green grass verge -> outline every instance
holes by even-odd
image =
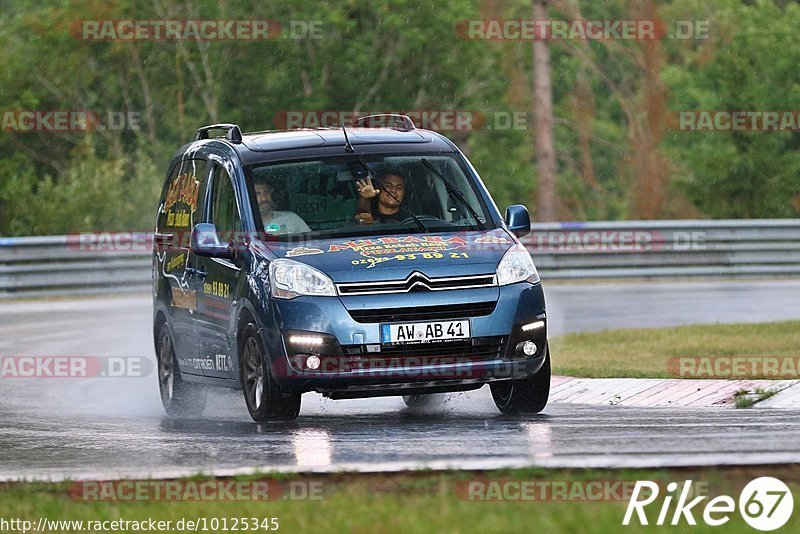
[[[465,499],[458,490],[469,481],[568,482],[574,490],[574,481],[630,482],[629,489],[636,480],[654,480],[665,488],[668,482],[694,480],[709,498],[729,494],[736,500],[746,482],[761,476],[776,476],[797,490],[800,479],[800,466],[759,466],[750,468],[727,468],[613,471],[520,469],[491,472],[427,472],[387,474],[340,474],[316,476],[241,477],[236,480],[272,480],[282,484],[310,482],[322,483],[321,500],[278,500],[266,502],[87,502],[70,495],[70,483],[26,483],[0,484],[0,519],[21,518],[36,523],[40,517],[56,520],[108,521],[115,520],[172,520],[206,518],[278,518],[281,532],[400,532],[407,533],[448,532],[560,532],[604,533],[620,531],[651,532],[655,521],[663,501],[659,499],[646,510],[651,526],[621,526],[628,500],[580,500],[580,493],[569,492],[579,500],[559,500],[547,502],[517,499],[486,502]],[[737,513],[724,527],[724,532],[754,532]],[[699,523],[691,532],[720,532],[702,524],[702,509],[694,514]],[[783,531],[799,531],[800,514],[795,514]],[[666,529],[684,533],[688,525],[684,524]],[[73,532],[69,530],[52,530],[56,532]],[[674,510],[676,498],[669,509]]]
[[[779,389],[767,388],[768,389],[758,388],[752,391],[744,389],[736,392],[734,397],[735,401],[735,408],[747,408],[751,407],[757,403],[767,399],[773,396],[779,392]]]
[[[594,333],[572,334],[552,339],[550,343],[552,349],[554,372],[563,375],[579,377],[670,377],[668,366],[670,359],[684,357],[743,356],[779,356],[800,357],[800,320],[774,323],[701,325],[669,328],[611,330]]]

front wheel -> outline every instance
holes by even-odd
[[[254,324],[250,323],[244,328],[240,350],[241,359],[240,370],[240,377],[244,392],[245,400],[252,419],[257,422],[276,421],[288,421],[296,419],[299,414],[301,403],[301,395],[283,393],[272,378],[270,370],[258,331]]]
[[[506,381],[490,385],[492,396],[498,409],[504,414],[539,413],[544,409],[548,401],[550,388],[551,370],[549,347],[546,347],[545,361],[541,369],[535,374],[520,380]]]
[[[170,416],[176,417],[197,416],[203,413],[206,403],[206,390],[200,386],[189,383],[183,380],[176,362],[176,358],[173,341],[168,327],[166,323],[161,326],[159,333],[159,341],[157,354],[158,364],[159,389],[162,403],[166,413]]]
[[[408,408],[422,408],[431,407],[435,402],[435,401],[431,394],[416,394],[414,395],[406,395],[402,397],[404,402]]]

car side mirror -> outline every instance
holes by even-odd
[[[234,252],[231,243],[224,243],[220,242],[218,232],[214,224],[208,223],[199,223],[193,227],[191,238],[191,249],[196,255],[215,258],[234,259]]]
[[[506,209],[505,222],[509,231],[518,237],[522,237],[530,233],[531,229],[530,217],[527,208],[523,205],[519,204],[510,206]]]

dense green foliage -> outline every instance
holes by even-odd
[[[467,152],[501,208],[518,201],[533,206],[536,185],[530,41],[467,40],[456,30],[460,20],[530,18],[530,2],[522,0],[429,2],[406,0],[164,2],[160,0],[50,0],[46,1],[0,0],[0,112],[23,110],[92,110],[104,121],[108,112],[139,113],[140,128],[118,131],[29,133],[4,131],[0,151],[0,235],[60,234],[89,229],[146,229],[152,226],[156,197],[170,156],[199,126],[213,122],[237,122],[246,131],[274,128],[284,110],[473,110],[491,119],[496,113],[525,112],[527,129],[445,132]],[[624,219],[642,216],[637,204],[641,180],[650,176],[639,167],[643,148],[651,138],[665,170],[665,200],[655,206],[658,217],[793,217],[800,211],[800,157],[798,132],[676,132],[664,121],[654,130],[640,129],[659,109],[648,80],[661,80],[665,97],[664,113],[682,110],[800,110],[796,67],[800,62],[800,6],[781,0],[717,0],[712,7],[699,0],[660,2],[657,14],[669,30],[677,20],[710,20],[709,40],[661,39],[657,67],[643,54],[644,44],[638,41],[555,41],[551,45],[561,219]],[[276,19],[288,30],[289,21],[312,21],[322,29],[322,39],[250,41],[91,41],[75,38],[82,19],[193,19]],[[564,1],[550,7],[553,18],[622,19],[642,18],[644,0]]]

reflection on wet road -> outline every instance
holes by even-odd
[[[189,475],[200,471],[227,474],[277,470],[318,472],[342,470],[382,471],[413,468],[467,468],[480,469],[531,465],[604,467],[799,462],[800,413],[775,410],[728,410],[643,409],[602,406],[550,405],[544,414],[525,417],[504,417],[496,413],[487,389],[462,394],[441,396],[439,402],[424,410],[408,409],[399,398],[341,401],[327,401],[316,395],[306,395],[302,417],[291,423],[254,424],[243,416],[238,394],[214,395],[211,412],[201,420],[177,420],[153,415],[114,418],[104,415],[58,413],[43,417],[24,410],[5,420],[0,446],[4,452],[0,470],[0,479],[27,477],[51,479]]]
[[[495,408],[487,389],[442,397],[424,411],[407,409],[399,397],[331,402],[315,394],[305,394],[300,418],[293,423],[255,424],[250,421],[239,392],[224,390],[211,394],[206,417],[196,420],[176,420],[163,417],[154,373],[141,378],[43,379],[0,378],[0,479],[184,475],[202,470],[223,473],[278,470],[323,471],[350,469],[374,471],[424,467],[487,468],[528,465],[559,466],[645,466],[732,463],[776,463],[800,460],[800,413],[770,409],[736,410],[643,409],[606,406],[550,405],[542,415],[519,418],[501,417]],[[639,284],[572,286],[556,285],[546,289],[552,334],[606,328],[787,319],[800,317],[800,282],[754,282]],[[154,361],[148,297],[129,297],[46,302],[4,303],[0,309],[0,356],[53,356],[142,357]]]

